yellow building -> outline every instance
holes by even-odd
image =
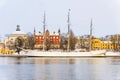
[[[0,48],[0,54],[11,54],[16,52],[13,50],[8,49],[10,48]]]
[[[93,50],[102,49],[114,49],[114,44],[110,41],[101,41],[100,39],[96,38],[94,39],[92,39],[92,48]]]
[[[4,47],[4,43],[2,42],[0,42],[0,48],[3,48]]]
[[[96,39],[92,39],[92,47],[91,45],[92,49],[93,50],[97,49],[101,49],[101,47],[102,41],[100,39],[94,38]]]

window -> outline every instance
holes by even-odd
[[[58,37],[55,38],[58,39]]]
[[[35,38],[38,39],[38,37]]]

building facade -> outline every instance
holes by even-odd
[[[4,43],[2,42],[0,42],[0,49],[3,48],[4,48]]]
[[[35,46],[33,47],[37,48],[41,48],[42,49],[44,45],[45,48],[49,46],[51,49],[59,49],[60,47],[60,43],[61,39],[60,35],[60,31],[59,29],[57,33],[54,32],[51,34],[48,29],[47,31],[46,29],[45,34],[40,32],[38,33],[34,32],[34,36]]]
[[[20,37],[21,38],[26,39],[27,37],[27,35],[23,32],[20,30],[20,26],[18,24],[16,30],[16,31],[11,33],[11,34],[6,37],[4,41],[5,43],[5,47],[12,48],[16,47],[15,46],[15,42],[16,38]]]
[[[91,49],[94,50],[98,50],[102,49],[111,50],[119,51],[120,49],[120,40],[115,39],[111,40],[113,39],[106,39],[102,40],[98,38],[95,38],[95,37],[91,39]],[[89,39],[87,38],[82,38],[84,37],[80,38],[79,37],[77,47],[81,48],[82,49],[88,49],[89,45]]]
[[[115,48],[114,44],[110,41],[101,41],[100,39],[96,38],[94,39],[92,39],[92,50],[102,49],[106,49],[113,50]]]

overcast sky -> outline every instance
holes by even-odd
[[[76,36],[87,34],[89,34],[90,20],[93,19],[93,35],[97,37],[99,37],[107,35],[116,34],[120,33],[120,0],[0,0],[0,34],[3,38],[5,35],[5,34],[9,34],[15,31],[16,27],[17,23],[18,24],[21,26],[21,30],[26,33],[29,32],[33,32],[34,26],[36,29],[36,31],[43,31],[43,18],[44,10],[46,13],[46,28],[49,29],[50,32],[56,31],[57,32],[59,28],[61,29],[61,33],[63,33],[67,32],[67,17],[68,9],[71,9],[70,16],[71,28]]]

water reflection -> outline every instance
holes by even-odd
[[[0,57],[0,79],[3,80],[120,80],[120,75],[119,77],[120,71],[120,58],[37,58],[39,57],[33,58],[24,58],[4,57]]]

